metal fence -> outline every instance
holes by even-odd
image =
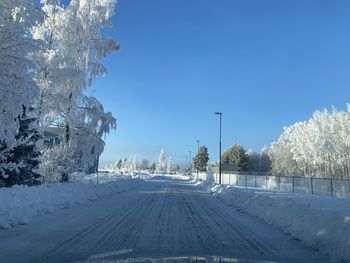
[[[320,195],[325,195],[341,197],[350,197],[350,180],[343,180],[327,178],[315,178],[295,177],[273,176],[269,174],[246,174],[224,173],[222,176],[222,184],[226,185],[230,185],[248,188],[255,188],[268,190],[272,191],[289,192]],[[198,176],[200,179],[212,182],[219,183],[219,173],[199,173]],[[197,173],[193,173],[193,177],[197,177]]]

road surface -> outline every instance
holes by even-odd
[[[178,256],[220,256],[241,259],[292,262],[327,262],[328,258],[318,252],[307,248],[281,231],[235,209],[226,205],[219,199],[209,194],[202,188],[192,185],[188,181],[174,178],[158,177],[147,182],[142,186],[131,191],[100,199],[94,202],[60,211],[54,214],[36,217],[31,223],[6,230],[0,230],[0,262],[76,262],[88,259],[98,259],[108,256],[112,258],[161,257]]]

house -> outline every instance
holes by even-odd
[[[226,164],[222,163],[221,166],[221,172],[224,173],[238,172],[239,170],[238,166],[234,164]],[[218,173],[219,171],[219,165],[215,165],[210,167],[210,171],[214,173]]]
[[[44,144],[47,148],[52,147],[56,145],[59,145],[62,139],[62,136],[63,132],[62,128],[56,127],[47,127],[44,131]]]

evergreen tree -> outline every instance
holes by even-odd
[[[173,172],[173,165],[171,156],[168,160],[167,167],[167,173],[170,174]]]
[[[204,145],[199,148],[199,152],[197,154],[193,159],[194,167],[199,171],[206,171],[207,164],[209,160],[208,150],[206,146]]]
[[[235,144],[232,146],[222,154],[222,163],[227,164],[232,164],[236,165],[239,169],[239,171],[246,171],[248,167],[248,157],[246,151],[242,145],[238,144]]]
[[[18,118],[20,126],[17,136],[16,134],[17,145],[10,153],[9,157],[7,161],[12,163],[16,163],[18,168],[15,170],[7,171],[8,177],[4,180],[7,186],[11,186],[15,184],[24,184],[31,185],[40,183],[40,175],[34,171],[38,166],[39,162],[38,158],[40,154],[36,146],[37,141],[41,138],[37,128],[38,128],[37,120],[35,117],[31,117],[30,114],[33,110],[31,107],[28,111],[25,106],[21,106],[23,107],[23,111],[22,115]]]
[[[116,167],[118,170],[121,169],[122,165],[122,161],[120,158],[118,162],[117,161]]]
[[[156,163],[152,163],[149,168],[149,170],[154,172],[156,169]]]
[[[33,74],[35,67],[28,55],[38,50],[38,42],[32,39],[31,29],[40,20],[40,16],[35,7],[33,1],[23,0],[1,0],[0,7],[0,175],[6,179],[9,175],[8,171],[17,172],[18,168],[17,164],[9,161],[12,157],[14,148],[18,146],[18,132],[20,125],[18,116],[22,115],[22,105],[29,107],[35,103],[39,94],[39,89],[33,80]]]
[[[142,159],[141,161],[140,168],[143,170],[147,170],[149,167],[149,161],[145,159]]]
[[[260,154],[251,149],[250,148],[247,152],[247,158],[248,156],[247,163],[247,170],[256,172],[260,171],[260,168],[261,158]]]

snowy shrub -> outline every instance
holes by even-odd
[[[39,173],[42,175],[42,179],[45,183],[49,182],[64,181],[68,179],[68,175],[72,172],[75,162],[73,158],[71,148],[64,145],[61,145],[56,147],[45,149],[40,157]]]

